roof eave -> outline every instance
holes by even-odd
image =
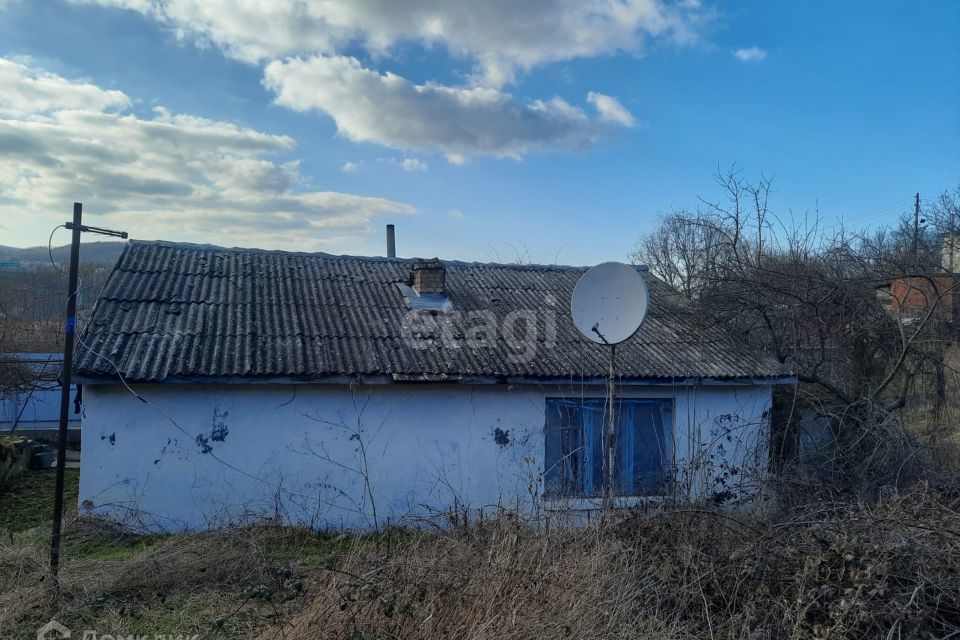
[[[128,384],[219,384],[223,385],[310,384],[347,385],[420,384],[492,385],[529,386],[566,386],[573,385],[600,386],[608,384],[605,377],[534,377],[512,376],[466,376],[442,374],[404,374],[400,375],[368,375],[280,376],[179,376],[150,380],[124,379]],[[778,375],[773,376],[725,377],[646,377],[618,379],[617,385],[626,387],[647,386],[748,386],[797,384],[796,375]],[[75,382],[82,384],[118,384],[122,381],[116,376],[84,374],[80,373],[74,376]]]

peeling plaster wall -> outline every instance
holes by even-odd
[[[171,384],[134,387],[151,404],[143,403],[120,385],[86,385],[84,398],[80,492],[80,510],[115,517],[142,528],[173,530],[217,525],[267,516],[319,527],[363,528],[440,517],[451,508],[494,509],[499,505],[529,513],[545,507],[540,497],[544,449],[544,405],[547,397],[603,397],[603,389],[486,385],[397,384],[350,387],[335,385],[204,385]],[[733,499],[750,490],[750,482],[766,471],[770,385],[750,386],[648,387],[623,389],[622,396],[675,399],[674,449],[678,492],[690,495]]]

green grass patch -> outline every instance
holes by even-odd
[[[146,598],[115,597],[96,600],[74,610],[68,624],[77,629],[99,629],[100,634],[117,633],[124,637],[144,635],[150,638],[157,636],[175,638],[179,636],[187,638],[197,634],[202,638],[219,638],[230,637],[229,632],[236,628],[236,621],[230,617],[231,607],[238,596],[220,591],[210,590],[196,592],[174,593]]]
[[[55,487],[55,470],[45,470],[21,474],[13,478],[0,492],[0,535],[18,545],[44,547],[49,544],[49,527],[52,517]],[[62,540],[62,553],[65,558],[79,558],[97,560],[115,560],[132,557],[147,549],[166,536],[157,534],[147,535],[134,535],[105,526],[92,526],[90,522],[66,524]],[[74,512],[78,497],[79,470],[67,469],[65,475],[64,509],[68,513]]]
[[[249,639],[274,626],[312,600],[312,577],[318,569],[334,566],[338,558],[357,553],[377,555],[403,545],[411,533],[398,529],[368,534],[333,533],[267,523],[180,534],[142,534],[107,520],[74,517],[78,493],[78,471],[67,469],[65,499],[66,512],[61,561],[62,599],[51,599],[46,591],[48,550],[55,483],[54,471],[24,473],[12,479],[0,494],[0,592],[0,638],[33,638],[38,627],[54,617],[78,633],[88,628],[103,634],[185,637]]]
[[[0,533],[25,531],[51,521],[54,507],[55,481],[55,470],[44,470],[19,474],[11,478],[0,490]],[[74,509],[77,503],[79,492],[79,470],[67,468],[65,477],[64,498],[65,509]]]
[[[62,544],[63,554],[70,557],[97,560],[119,560],[133,557],[148,549],[167,536],[156,534],[137,536],[121,536],[105,534],[93,534],[85,532],[69,532],[64,535]]]

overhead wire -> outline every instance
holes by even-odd
[[[58,229],[67,227],[63,224],[55,226],[51,232],[48,241],[48,253],[50,261],[54,268],[61,273],[65,274],[66,273],[63,269],[58,266],[53,257],[52,250],[52,240],[54,235]]]
[[[209,450],[205,453],[218,463],[231,470],[241,475],[263,484],[290,497],[322,502],[331,507],[353,512],[363,517],[369,517],[368,513],[358,508],[353,508],[314,496],[289,490],[280,483],[274,482],[246,471],[225,460]],[[131,387],[117,364],[111,359],[93,348],[83,340],[82,333],[78,325],[75,335],[77,342],[95,356],[106,361],[113,369],[124,388],[136,398],[159,413],[189,440],[195,442],[196,438],[185,429],[168,413],[160,407],[146,398]],[[101,287],[97,297],[97,302],[91,312],[91,317],[95,314],[97,305],[109,281],[109,277]],[[78,307],[82,294],[81,281],[78,277],[78,288],[76,292]],[[51,241],[55,230],[65,225],[60,225],[51,232]],[[51,262],[53,263],[52,251],[50,251]],[[51,243],[48,242],[48,251]]]
[[[131,387],[117,364],[111,359],[89,346],[81,337],[81,332],[77,330],[76,339],[81,345],[96,357],[105,360],[114,370],[121,383],[127,391],[139,400],[159,413],[180,432],[191,441],[196,441],[196,438],[185,429],[168,413],[160,407],[147,399]],[[312,500],[316,497],[291,491],[278,484],[239,468],[208,450],[205,455],[209,455],[214,460],[220,464],[246,477],[264,484],[276,490],[284,493],[292,497],[305,498]],[[339,508],[350,510],[342,505],[338,505]],[[358,510],[353,510],[362,515],[366,515]]]
[[[847,226],[851,224],[879,217],[885,217],[891,214],[900,212],[912,202],[912,198],[906,198],[877,208],[865,210],[850,216],[845,216],[841,215],[836,221],[830,224],[824,225],[824,230],[829,230]]]
[[[83,340],[81,329],[77,327],[75,337],[78,343],[98,358],[107,362],[114,370],[118,378],[125,389],[140,401],[154,409],[170,422],[173,426],[191,441],[195,440],[194,436],[185,429],[168,413],[156,404],[151,402],[131,387],[116,363],[105,355],[94,349]],[[256,480],[296,497],[313,497],[291,492],[276,484],[271,483],[265,479],[238,468],[210,451],[206,454],[221,464],[234,471],[252,479]],[[65,228],[65,224],[56,226],[51,233],[48,242],[48,252],[51,263],[59,272],[65,273],[54,261],[51,247],[53,235],[60,228]],[[77,298],[78,307],[82,296],[82,281],[78,276],[78,286],[74,294]],[[100,289],[97,298],[99,300],[107,283],[104,282]]]

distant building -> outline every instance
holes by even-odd
[[[877,285],[878,299],[893,317],[905,321],[911,321],[923,317],[931,308],[935,308],[935,317],[948,323],[956,329],[960,329],[960,279],[957,272],[960,268],[960,233],[944,234],[941,255],[941,264],[925,270],[918,269],[915,274],[908,274]]]
[[[957,277],[953,274],[942,273],[933,275],[911,275],[892,279],[889,285],[889,311],[892,316],[902,319],[915,319],[924,316],[930,309],[935,307],[935,317],[960,328],[960,306],[957,295]]]
[[[31,386],[13,395],[0,397],[0,432],[21,431],[54,430],[59,428],[61,389],[58,382],[58,377],[62,368],[62,355],[42,353],[0,353],[0,359],[22,363],[35,376]],[[71,403],[69,428],[80,428],[80,414],[72,412],[74,408]],[[75,397],[78,385],[71,385],[71,398]]]
[[[941,255],[941,265],[946,272],[953,273],[960,271],[960,232],[948,232],[943,234],[942,238]]]

